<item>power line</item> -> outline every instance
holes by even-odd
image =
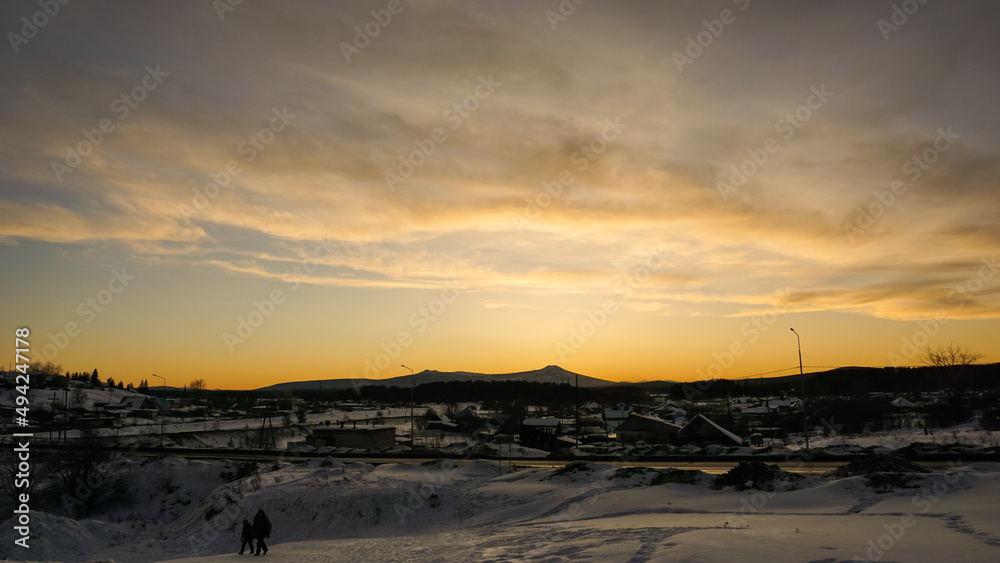
[[[781,372],[799,368],[796,366],[792,366],[792,367],[755,374],[746,376],[739,378],[735,378],[735,380],[741,380],[748,379]],[[815,368],[839,368],[844,366],[804,366],[802,367]]]

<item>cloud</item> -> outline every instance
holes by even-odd
[[[981,58],[996,59],[996,39],[978,22],[967,33],[945,25],[990,9],[929,7],[887,44],[877,31],[878,7],[805,6],[751,6],[682,74],[670,57],[719,10],[701,5],[587,4],[553,32],[537,4],[472,5],[418,2],[407,7],[349,64],[339,50],[371,16],[360,6],[243,6],[220,23],[208,8],[121,8],[118,14],[90,5],[45,29],[21,58],[3,55],[15,79],[0,86],[3,244],[29,239],[80,245],[119,240],[137,260],[230,271],[241,276],[281,280],[294,265],[313,258],[317,244],[329,244],[306,283],[336,287],[423,288],[458,278],[477,291],[604,295],[637,255],[651,247],[664,248],[665,263],[628,307],[645,313],[747,315],[766,307],[780,288],[790,288],[792,310],[844,310],[885,318],[923,318],[944,307],[955,317],[994,317],[999,296],[989,286],[966,300],[963,308],[947,307],[949,284],[975,273],[976,259],[996,251],[998,138],[987,126],[999,85]],[[112,101],[138,84],[146,66],[160,64],[171,75],[60,182],[50,166],[109,114]],[[904,172],[903,164],[934,142],[937,128],[951,126],[963,137],[853,243],[843,230]],[[782,145],[732,200],[722,200],[715,183],[771,136]],[[812,87],[826,83],[835,95],[787,140],[774,124],[804,103]],[[384,178],[439,127],[447,137],[394,192]],[[239,147],[269,125],[274,108],[287,108],[296,118],[250,159]],[[502,84],[454,127],[446,113],[469,98],[487,75]],[[241,170],[202,205],[194,204],[231,161]],[[505,298],[480,300],[486,309],[535,307],[533,303]],[[610,118],[628,126],[603,143]],[[564,171],[573,177],[553,196],[551,187]]]

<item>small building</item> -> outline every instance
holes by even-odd
[[[606,431],[610,433],[615,431],[620,424],[627,420],[633,409],[632,405],[619,404],[612,407],[608,407],[603,410],[603,417]]]
[[[458,423],[452,421],[449,417],[443,414],[437,414],[426,422],[426,430],[449,432],[460,432],[461,429]]]
[[[617,440],[626,443],[635,443],[641,441],[652,444],[670,444],[676,434],[680,431],[681,427],[654,416],[631,413],[627,420],[616,428]]]
[[[328,447],[334,448],[371,449],[393,447],[395,443],[396,430],[394,426],[384,425],[348,427],[317,427],[313,429],[313,433],[306,437],[305,443],[315,448]]]
[[[122,397],[118,404],[119,407],[127,410],[146,409],[155,409],[156,405],[154,401],[148,397],[140,395],[135,396],[130,396]]]
[[[562,436],[562,427],[561,422],[558,418],[550,417],[543,418],[526,418],[521,421],[520,432],[520,443],[525,446],[551,450],[554,442],[556,438]]]
[[[110,428],[114,428],[117,419],[113,416],[81,416],[73,419],[73,426],[77,429],[87,429]]]
[[[699,413],[691,419],[685,426],[680,429],[674,438],[674,443],[705,444],[717,444],[731,446],[743,446],[743,439]]]
[[[140,395],[135,396],[129,396],[123,397],[115,408],[117,410],[124,411],[133,417],[151,419],[155,419],[158,412],[157,404],[151,398]]]
[[[901,396],[890,402],[891,406],[898,409],[911,409],[916,407],[916,404],[912,402]]]

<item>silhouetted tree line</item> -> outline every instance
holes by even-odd
[[[923,393],[948,389],[961,389],[965,391],[979,391],[1000,392],[1000,364],[930,367],[845,368],[806,375],[806,397],[826,396],[864,397],[873,392],[904,394]],[[670,388],[669,393],[672,399],[698,398],[703,399],[720,399],[729,396],[756,396],[788,394],[796,396],[800,395],[802,386],[799,375],[778,378],[704,381],[677,384]]]
[[[844,368],[804,376],[810,425],[843,425],[842,431],[848,433],[861,432],[867,423],[874,430],[884,429],[875,427],[888,419],[887,415],[899,411],[892,408],[888,397],[871,397],[872,393],[904,396],[915,402],[924,400],[927,404],[920,409],[929,428],[945,427],[969,420],[975,411],[980,414],[980,423],[987,429],[1000,428],[1000,364],[984,365],[957,365],[904,368]],[[759,380],[723,380],[682,383],[670,389],[672,399],[721,399],[739,396],[801,396],[802,382],[799,375]],[[800,431],[801,423],[798,414],[774,418],[770,425],[779,426],[788,431]],[[721,411],[712,415],[721,422],[732,421],[733,427],[740,429],[734,417],[721,406]]]
[[[627,403],[636,404],[647,400],[648,392],[639,385],[617,385],[597,388],[580,386],[579,391],[572,385],[543,382],[515,381],[451,381],[425,383],[415,387],[412,394],[417,403],[447,403],[482,402],[487,409],[506,404],[536,405],[552,407],[571,406],[578,400],[580,404],[593,401],[603,404]],[[386,403],[404,405],[410,404],[411,387],[375,385],[365,385],[358,388],[289,390],[285,391],[250,391],[216,390],[202,392],[202,397],[212,406],[223,407],[232,405],[253,403],[258,399],[266,399],[345,402],[352,401]],[[168,396],[180,396],[182,391],[167,391]]]
[[[431,402],[442,403],[480,402],[490,405],[517,403],[525,405],[556,406],[574,404],[578,397],[581,404],[592,400],[603,404],[622,402],[635,403],[643,401],[648,393],[641,387],[629,385],[603,387],[599,388],[580,387],[578,392],[573,385],[561,383],[518,381],[504,381],[453,381],[424,383],[415,387],[413,394],[415,401],[421,403]],[[366,385],[356,389],[315,390],[317,389],[290,391],[295,397],[307,400],[340,401],[367,401],[409,404],[412,390],[408,387]]]

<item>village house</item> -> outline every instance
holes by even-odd
[[[670,444],[676,434],[680,431],[681,427],[654,416],[631,413],[627,420],[617,427],[616,432],[618,441],[628,443],[645,442],[651,444]]]
[[[743,439],[699,413],[693,417],[684,427],[680,429],[674,438],[674,443],[681,444],[692,444],[701,445],[716,444],[730,446],[743,446]]]
[[[562,436],[562,427],[561,422],[558,418],[550,417],[543,418],[526,418],[521,421],[519,441],[521,445],[547,450],[551,450],[557,438]]]
[[[606,432],[611,433],[615,432],[618,426],[627,420],[630,414],[633,410],[633,406],[621,403],[612,407],[608,407],[603,410],[603,416]]]

